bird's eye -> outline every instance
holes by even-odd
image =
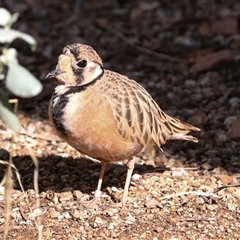
[[[81,60],[81,61],[77,63],[77,66],[81,68],[85,68],[87,65],[87,61],[85,60]]]

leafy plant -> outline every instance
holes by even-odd
[[[11,29],[12,24],[17,21],[19,14],[15,12],[12,16],[5,8],[0,8],[0,43],[3,47],[0,47],[0,80],[5,80],[6,87],[9,91],[17,96],[26,98],[35,96],[42,91],[42,85],[37,78],[30,73],[27,69],[20,65],[17,59],[17,50],[9,47],[10,45],[15,39],[20,38],[22,39],[31,45],[32,50],[35,50],[37,45],[35,39],[29,35],[13,29]],[[20,125],[19,121],[17,117],[13,111],[9,103],[5,92],[0,88],[0,118],[13,130],[17,132],[20,130]],[[5,67],[9,68],[8,69],[7,74],[3,73]]]

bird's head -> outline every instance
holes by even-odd
[[[102,76],[103,72],[103,65],[101,59],[93,48],[87,45],[75,43],[65,47],[62,54],[59,56],[57,65],[55,70],[54,70],[47,75],[46,78],[56,78],[60,84],[62,84],[74,86],[78,86],[87,84],[97,79]]]

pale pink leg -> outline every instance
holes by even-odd
[[[100,198],[101,194],[101,188],[104,175],[107,164],[107,162],[101,162],[101,167],[102,165],[101,169],[98,182],[97,189],[95,192],[95,198]]]
[[[124,189],[124,191],[122,199],[122,208],[123,210],[125,208],[125,204],[127,199],[129,186],[130,184],[132,174],[135,164],[135,157],[132,158],[132,159],[127,162],[127,169],[128,167],[127,173]]]
[[[107,164],[106,162],[101,162],[101,166],[102,165],[99,177],[97,189],[95,192],[95,196],[92,200],[88,201],[83,200],[82,202],[81,200],[81,205],[85,206],[85,207],[90,209],[92,208],[96,208],[101,202],[100,195],[101,197],[101,187],[104,175],[104,174]]]

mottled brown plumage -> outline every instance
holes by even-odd
[[[123,207],[126,201],[129,184],[134,165],[134,156],[140,152],[154,145],[160,147],[168,140],[187,140],[197,142],[198,140],[192,136],[187,134],[191,131],[199,131],[200,129],[177,119],[169,116],[163,112],[145,89],[135,81],[123,75],[104,69],[102,64],[102,60],[94,50],[89,46],[81,44],[73,44],[63,48],[63,53],[59,57],[56,69],[47,76],[57,78],[60,85],[56,88],[50,103],[49,112],[50,119],[58,136],[82,153],[101,161],[102,165],[98,187],[95,195],[99,198],[102,179],[105,168],[107,163],[127,159],[128,172],[122,202]]]

